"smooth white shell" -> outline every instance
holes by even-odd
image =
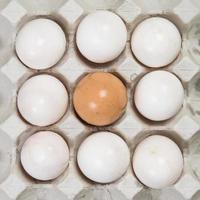
[[[141,182],[145,185],[152,188],[156,189],[160,189],[174,184],[181,175],[183,168],[183,157],[181,152],[178,146],[170,139],[164,136],[155,135],[149,137],[144,140],[137,146],[133,156],[133,168],[136,175]]]
[[[109,11],[97,11],[90,14],[85,17],[81,22],[78,27],[76,35],[76,41],[78,48],[83,56],[87,58],[87,59],[96,63],[104,63],[112,60],[119,56],[125,47],[127,38],[127,32],[126,27],[124,23],[119,16]]]
[[[169,72],[160,70],[158,71],[154,71],[147,74],[140,80],[136,87],[134,95],[134,99],[136,107],[141,114],[145,117],[151,120],[158,121],[166,120],[172,117],[181,109],[184,99],[184,90],[182,85],[179,79],[173,74]]]
[[[51,75],[44,74],[40,75],[37,75],[29,79],[23,84],[18,93],[17,104],[19,111],[24,118],[26,120],[30,123],[34,125],[41,126],[47,126],[57,122],[64,114],[66,111],[68,103],[68,95],[67,91],[65,87],[60,80]]]
[[[130,154],[129,149],[127,145],[123,139],[117,135],[109,132],[99,132],[89,136],[89,137],[84,140],[78,150],[77,159],[79,167],[84,175],[90,179],[96,182],[103,183],[107,183],[112,182],[116,180],[122,176],[126,171],[128,167],[130,160]]]
[[[21,29],[17,35],[16,40],[16,50],[17,54],[22,62],[29,67],[35,69],[46,69],[51,67],[57,63],[60,60],[64,53],[66,48],[66,38],[64,33],[60,26],[55,22],[51,20],[47,19],[36,19],[29,22]]]
[[[68,166],[69,158],[69,149],[67,144],[63,138],[54,132],[50,131],[40,131],[28,138],[25,142],[22,148],[21,153],[21,162],[23,167],[28,174],[34,178],[40,180],[45,180],[43,181],[54,179],[63,173],[67,166]]]
[[[171,63],[178,55],[180,51],[181,47],[181,36],[179,31],[175,25],[170,21],[164,18],[160,17],[152,17],[143,21],[137,26],[133,32],[131,40],[131,46],[133,53],[138,60],[145,65],[149,67],[162,67],[167,65]]]

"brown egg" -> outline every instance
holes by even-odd
[[[90,124],[99,126],[108,125],[116,121],[123,113],[125,109],[127,102],[127,92],[126,88],[120,79],[110,73],[100,72],[92,73],[86,75],[77,85],[73,97],[73,103],[76,111],[79,116],[85,121]]]

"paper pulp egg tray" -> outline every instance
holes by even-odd
[[[0,0],[0,200],[185,200],[189,199],[194,200],[200,200],[200,0],[194,0],[78,0]],[[77,118],[71,102],[64,117],[57,123],[48,127],[39,128],[26,123],[20,116],[16,107],[16,100],[17,92],[22,83],[31,76],[41,73],[47,73],[55,75],[66,85],[71,99],[76,84],[86,73],[100,71],[112,72],[122,79],[128,89],[129,102],[126,111],[122,117],[111,126],[101,127],[96,127],[85,124]],[[184,170],[181,177],[173,186],[160,190],[149,189],[140,183],[135,176],[130,163],[128,171],[118,180],[110,184],[103,185],[94,183],[83,177],[77,166],[76,159],[77,150],[81,142],[90,134],[101,130],[107,130],[118,134],[126,140],[132,155],[136,145],[143,139],[149,135],[156,134],[163,134],[174,140],[178,144],[184,155]],[[154,123],[144,119],[135,109],[133,101],[133,93],[135,85],[142,76],[153,69],[143,66],[135,60],[130,48],[130,35],[138,23],[149,16],[164,16],[176,24],[182,34],[182,48],[180,54],[174,62],[163,69],[176,74],[182,82],[185,90],[184,105],[178,114],[170,120]],[[75,42],[75,33],[78,25],[85,15],[95,10],[111,10],[120,16],[126,24],[128,31],[128,39],[126,48],[118,58],[111,62],[104,64],[95,64],[84,59],[77,50]],[[27,21],[39,17],[43,17],[52,19],[62,26],[68,40],[68,48],[63,57],[56,66],[44,71],[31,70],[22,64],[16,55],[15,48],[15,38],[18,31]],[[53,181],[44,182],[33,179],[26,174],[21,166],[19,157],[21,146],[27,138],[38,130],[52,130],[62,135],[68,143],[70,148],[70,162],[68,167],[62,175]]]

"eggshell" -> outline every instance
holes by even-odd
[[[36,133],[27,139],[24,144],[21,151],[21,162],[23,167],[27,173],[31,176],[36,179],[45,181],[57,178],[58,176],[62,174],[68,165],[69,159],[69,149],[67,144],[63,138],[56,133],[51,131],[41,131]]]
[[[151,17],[143,21],[137,26],[133,32],[131,40],[131,46],[133,53],[138,60],[142,63],[148,67],[162,67],[167,65],[174,61],[180,52],[182,40],[180,33],[176,26],[169,20],[161,17]]]
[[[83,56],[87,58],[87,59],[96,63],[104,63],[112,60],[119,56],[125,47],[127,38],[127,30],[125,25],[121,18],[117,15],[109,11],[103,10],[101,11],[97,11],[90,14],[85,17],[81,22],[78,27],[76,35],[76,42],[79,50]]]
[[[17,98],[17,103],[18,109],[23,118],[28,122],[34,125],[41,126],[47,126],[57,122],[65,113],[68,105],[68,93],[65,87],[60,80],[53,76],[44,74],[34,76],[29,79],[23,84],[19,90]]]
[[[161,189],[169,186],[175,183],[181,175],[183,168],[183,156],[177,144],[167,137],[158,135],[153,135],[155,136],[150,136],[145,139],[137,146],[133,156],[133,168],[136,175],[139,180],[145,185],[152,188],[157,189]]]
[[[73,97],[73,101],[74,107],[78,115],[85,121],[90,124],[100,126],[107,125],[112,123],[116,121],[123,113],[126,107],[127,101],[127,92],[126,88],[120,79],[110,73],[100,72],[90,73],[80,80],[75,89]]]
[[[96,182],[103,183],[107,183],[112,182],[116,180],[122,176],[126,171],[128,167],[130,160],[130,153],[127,145],[123,139],[117,135],[113,133],[107,132],[100,132],[93,134],[86,138],[82,143],[78,150],[77,159],[79,167],[84,175],[90,179]]]
[[[177,112],[181,109],[184,99],[184,89],[180,80],[173,74],[169,72],[165,71],[157,70],[159,71],[154,71],[146,74],[138,83],[135,90],[134,97],[135,106],[142,115],[147,118],[154,121],[161,121],[166,120],[172,117],[177,114]]]
[[[16,42],[15,46],[16,48],[16,52],[21,61],[27,66],[31,68],[40,70],[49,68],[56,64],[62,57],[66,49],[67,44],[65,34],[62,29],[57,23],[53,21],[48,19],[40,18],[41,19],[36,19],[26,23],[18,33],[16,38]]]

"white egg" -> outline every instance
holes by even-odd
[[[76,41],[78,48],[83,56],[87,58],[87,59],[96,63],[104,63],[112,60],[119,56],[125,47],[127,38],[127,30],[125,25],[121,18],[117,15],[112,12],[108,11],[97,11],[90,14],[85,17],[81,22],[78,27],[76,35]]]
[[[65,87],[60,80],[51,75],[43,74],[41,75],[34,76],[26,81],[19,90],[17,99],[17,103],[18,109],[24,119],[30,123],[34,125],[41,126],[47,126],[57,122],[65,113],[68,105],[68,93]]]
[[[69,149],[67,144],[63,138],[56,133],[51,131],[41,131],[36,133],[27,139],[24,144],[21,151],[21,162],[24,169],[29,175],[36,179],[45,181],[57,178],[58,176],[62,174],[68,165],[69,159]]]
[[[107,183],[112,182],[116,180],[122,176],[126,171],[128,167],[130,160],[130,156],[129,149],[127,145],[123,139],[117,135],[109,132],[100,132],[93,134],[86,138],[83,142],[79,148],[77,156],[78,165],[83,174],[90,179],[96,182],[103,183]]]
[[[180,52],[182,39],[179,31],[175,25],[170,21],[164,18],[160,17],[152,17],[145,20],[138,25],[133,32],[131,40],[131,46],[133,53],[138,60],[145,65],[149,67],[162,67],[167,65],[174,61]]]
[[[151,120],[155,121],[159,121],[166,120],[172,117],[181,109],[184,99],[184,90],[181,81],[173,74],[169,72],[160,70],[158,71],[150,72],[143,77],[139,82],[136,87],[134,95],[134,99],[136,107],[141,114],[145,117]]]
[[[155,135],[148,137],[144,140],[137,146],[133,156],[133,168],[136,175],[139,180],[145,185],[152,188],[156,189],[160,189],[171,185],[175,183],[181,175],[183,168],[183,158],[182,153],[176,143],[175,143],[170,139],[164,136]]]
[[[57,63],[62,57],[65,51],[66,47],[66,38],[64,33],[60,26],[55,22],[51,20],[42,18],[40,19],[36,19],[29,22],[21,29],[17,35],[16,42],[15,47],[16,45],[16,51],[18,56],[23,63],[29,67],[35,69],[46,69],[51,67]]]

